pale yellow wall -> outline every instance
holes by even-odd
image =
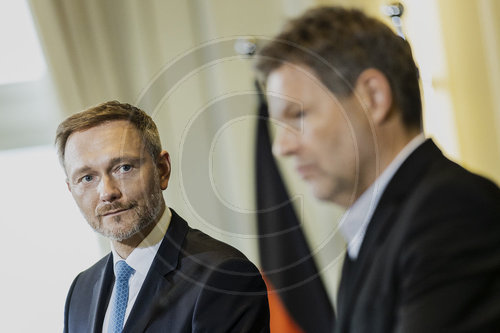
[[[446,55],[448,75],[448,85],[452,101],[456,121],[461,162],[470,169],[493,178],[500,184],[500,160],[499,123],[500,115],[499,102],[500,86],[498,86],[500,78],[500,71],[498,65],[500,61],[500,24],[500,3],[495,0],[438,0]]]

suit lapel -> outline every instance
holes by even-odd
[[[389,227],[394,215],[397,211],[394,204],[387,204],[377,209],[371,221],[357,259],[353,260],[349,258],[347,252],[342,272],[341,283],[339,289],[338,302],[339,300],[338,309],[339,313],[338,324],[340,329],[335,332],[348,332],[349,323],[351,314],[366,273],[370,266],[379,244],[380,237],[386,234],[385,230]],[[378,228],[370,228],[376,222]]]
[[[88,321],[92,333],[101,332],[104,318],[107,306],[108,305],[114,279],[113,269],[112,265],[113,261],[111,253],[109,254],[105,264],[99,276],[98,276],[93,288]]]
[[[188,230],[188,226],[186,222],[171,209],[172,213],[172,218],[169,227],[154,259],[125,325],[122,332],[143,332],[153,317],[165,306],[164,301],[172,285],[166,278],[168,274],[177,268],[179,257],[181,253],[181,249]]]
[[[339,292],[339,327],[341,332],[348,332],[349,319],[366,274],[372,263],[377,250],[384,241],[391,229],[397,215],[405,198],[408,194],[415,186],[416,181],[425,173],[428,168],[430,163],[443,154],[441,153],[431,140],[427,140],[408,157],[398,170],[388,185],[382,196],[366,231],[365,236],[359,252],[358,258],[352,262],[347,262],[348,267],[344,267],[342,274],[341,284]]]

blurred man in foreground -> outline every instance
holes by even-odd
[[[65,332],[269,332],[269,313],[265,285],[256,267],[237,250],[197,230],[191,229],[184,220],[165,204],[162,192],[168,185],[171,168],[169,154],[162,149],[157,128],[152,119],[143,111],[133,106],[112,101],[97,106],[71,116],[61,123],[57,131],[56,142],[60,159],[67,176],[67,186],[83,214],[93,229],[111,240],[112,252],[76,277],[68,293],[65,310]]]
[[[272,149],[276,155],[293,157],[298,174],[307,182],[317,198],[339,204],[348,209],[340,228],[348,244],[338,298],[336,332],[490,332],[500,328],[500,190],[492,182],[471,173],[444,157],[432,140],[425,138],[422,129],[422,109],[417,70],[409,44],[379,21],[368,17],[359,11],[332,7],[313,9],[287,24],[286,28],[259,52],[256,67],[266,88],[270,116],[280,122]]]

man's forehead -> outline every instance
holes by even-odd
[[[286,64],[271,72],[266,83],[266,89],[267,99],[270,111],[273,116],[280,116],[289,111],[303,110],[305,105],[313,103],[315,98],[320,94],[324,93],[328,95],[332,95],[322,83],[318,77],[314,74],[313,70],[304,65]]]
[[[92,127],[73,132],[68,138],[66,144],[66,148],[72,144],[81,144],[84,146],[90,146],[105,140],[114,141],[132,140],[141,139],[137,128],[127,120],[114,120],[112,121],[107,121]]]
[[[144,150],[145,146],[139,132],[133,124],[125,120],[116,120],[118,121],[107,122],[94,127],[72,133],[68,138],[65,148],[65,164],[70,160],[83,160],[88,159],[91,155],[94,159],[98,156],[105,155],[115,159],[121,156],[134,155],[138,152]]]

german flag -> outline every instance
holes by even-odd
[[[268,129],[268,115],[267,104],[258,83],[256,83],[259,99],[259,118],[257,127],[256,160],[256,176],[257,182],[256,189],[258,216],[259,248],[262,272],[268,288],[271,318],[271,333],[287,333],[304,332],[311,333],[332,332],[335,320],[334,311],[313,259],[302,229],[272,153],[270,136]]]

